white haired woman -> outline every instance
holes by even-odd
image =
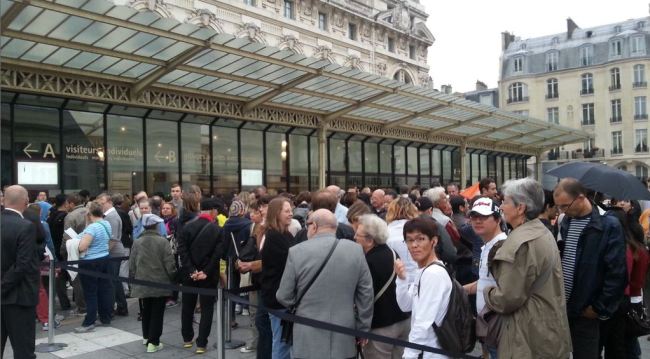
[[[397,257],[394,251],[385,244],[389,236],[387,224],[378,216],[371,214],[366,214],[359,217],[355,240],[363,248],[373,281],[374,293],[374,306],[373,319],[371,327],[373,333],[407,341],[410,328],[410,313],[403,313],[397,304],[396,295],[395,274],[393,263]],[[404,348],[374,341],[370,341],[364,349],[365,358],[371,359],[376,358],[394,359],[401,358]]]
[[[484,296],[487,307],[502,316],[502,328],[498,346],[498,358],[567,358],[571,350],[571,341],[566,310],[562,269],[559,251],[552,234],[538,218],[544,207],[544,192],[540,183],[530,178],[507,181],[503,186],[504,199],[501,206],[504,218],[513,228],[507,239],[501,242],[501,246],[495,246],[491,252],[488,266],[496,281],[497,286],[484,288]]]

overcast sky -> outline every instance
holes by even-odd
[[[474,90],[476,79],[481,80],[490,87],[498,87],[499,58],[501,49],[501,32],[508,31],[523,39],[559,33],[566,31],[566,18],[571,17],[582,29],[635,18],[648,17],[649,4],[645,0],[621,0],[601,2],[592,0],[555,0],[533,1],[511,0],[420,0],[424,5],[429,16],[427,25],[437,40],[429,49],[428,61],[435,88],[439,90],[441,85],[451,84],[454,91],[464,92]]]

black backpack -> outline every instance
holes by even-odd
[[[461,284],[452,277],[445,266],[437,262],[433,262],[426,267],[425,270],[430,266],[435,264],[443,268],[451,278],[452,286],[447,312],[444,317],[440,326],[433,322],[432,326],[440,344],[441,348],[451,353],[459,354],[471,352],[474,349],[476,340],[475,325],[475,320],[469,300],[468,296]]]

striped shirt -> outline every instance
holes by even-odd
[[[569,223],[567,235],[564,239],[565,243],[562,260],[562,268],[564,277],[565,293],[566,299],[568,303],[572,291],[576,261],[576,256],[579,239],[584,229],[591,219],[591,216],[580,218],[571,218]]]

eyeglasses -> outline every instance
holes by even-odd
[[[560,205],[556,205],[557,209],[562,212],[566,212],[574,203],[579,197],[579,196],[575,198],[571,202],[571,203],[567,205],[566,204]]]
[[[429,240],[427,237],[423,236],[417,238],[413,238],[405,239],[404,241],[407,245],[408,246],[413,246],[417,243],[419,245],[424,243],[424,242]]]

